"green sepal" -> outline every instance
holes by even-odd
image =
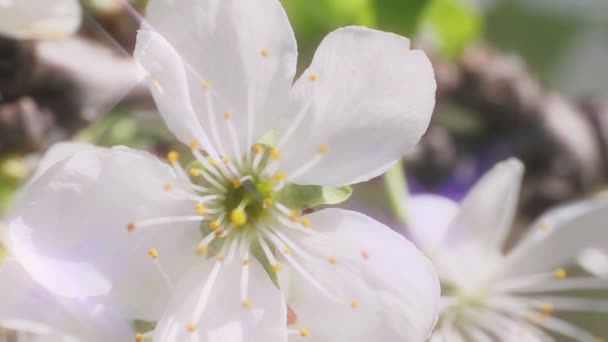
[[[259,243],[255,242],[250,246],[250,252],[254,257],[263,267],[265,271],[275,286],[279,288],[278,276],[277,272],[273,267],[271,263],[265,255]]]
[[[282,190],[275,195],[275,199],[286,206],[293,209],[297,209],[312,208],[321,205],[333,205],[341,203],[347,200],[352,195],[352,189],[350,186],[336,187],[309,185],[304,185],[290,184],[285,186]]]
[[[134,328],[136,332],[142,333],[142,334],[147,332],[152,331],[156,328],[157,322],[152,321],[136,320],[133,323]],[[152,341],[151,337],[148,339],[144,339],[144,341]]]

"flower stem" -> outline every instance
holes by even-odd
[[[407,224],[407,219],[406,202],[409,196],[405,173],[402,164],[398,162],[384,174],[384,183],[393,212],[399,221],[404,224]]]

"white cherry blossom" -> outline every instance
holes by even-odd
[[[184,166],[177,151],[167,154],[168,165],[149,154],[122,147],[86,149],[53,165],[26,188],[9,225],[9,235],[16,255],[33,278],[57,295],[74,298],[96,296],[129,317],[159,322],[155,331],[148,333],[155,341],[281,341],[305,339],[318,342],[367,341],[424,341],[435,324],[440,286],[430,263],[412,244],[385,226],[359,213],[331,208],[304,215],[302,208],[285,204],[294,197],[292,185],[342,186],[379,176],[417,142],[429,124],[436,87],[431,64],[423,52],[411,49],[407,38],[361,27],[349,27],[330,33],[321,44],[310,66],[292,86],[297,60],[296,42],[286,16],[278,0],[185,0],[181,1],[151,0],[147,10],[147,22],[139,32],[135,54],[163,118],[176,137],[191,148],[193,162]]]
[[[593,299],[589,295],[595,291],[608,289],[608,281],[581,271],[577,264],[581,254],[590,249],[608,247],[608,231],[604,229],[608,214],[608,202],[606,198],[596,197],[551,210],[536,221],[524,237],[513,242],[517,234],[511,231],[516,210],[524,166],[517,159],[510,159],[497,165],[480,179],[460,204],[436,195],[417,195],[407,201],[410,218],[409,228],[417,245],[430,256],[437,270],[442,286],[440,320],[430,341],[560,341],[564,339],[588,342],[605,341],[584,327],[570,322],[563,313],[608,313],[608,299]]]

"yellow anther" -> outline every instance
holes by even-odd
[[[211,230],[215,230],[216,229],[220,226],[220,222],[219,222],[216,220],[209,222],[209,227]]]
[[[276,262],[276,263],[272,265],[273,270],[276,272],[280,271],[282,268],[282,264],[278,262]]]
[[[356,300],[352,300],[351,302],[351,306],[353,309],[357,309],[355,308],[359,307],[359,302]]]
[[[553,275],[556,279],[561,280],[566,278],[567,276],[567,271],[563,268],[558,268],[553,271]]]
[[[150,79],[153,85],[160,94],[164,94],[164,91],[159,81],[159,80],[154,77],[150,76]]]
[[[266,49],[262,49],[260,53],[262,57],[268,57],[269,55],[269,51]]]
[[[212,158],[210,156],[206,158],[208,159],[207,160],[212,167],[217,167],[218,165],[217,161],[216,161]]]
[[[159,255],[158,251],[154,248],[150,248],[148,251],[148,254],[151,258],[156,259],[160,256]]]
[[[289,255],[293,254],[293,250],[291,248],[287,247],[286,246],[283,250],[284,253]]]
[[[171,190],[173,188],[173,184],[168,182],[169,183],[165,183],[163,186],[164,189],[167,190]]]
[[[328,263],[336,265],[334,264],[337,264],[337,259],[334,257],[330,257],[327,259]]]
[[[287,174],[286,173],[281,171],[282,172],[277,172],[273,177],[275,180],[279,181],[284,180],[287,176]]]
[[[543,221],[538,223],[538,227],[542,230],[545,230],[549,228],[549,224],[547,222]]]
[[[278,160],[280,158],[280,154],[278,150],[279,149],[273,148],[270,151],[270,157],[274,160]]]
[[[263,152],[264,150],[263,145],[259,144],[255,144],[252,147],[252,151],[253,149],[254,153],[258,154]]]
[[[222,237],[223,231],[224,230],[218,230],[217,232],[216,230],[214,234],[216,238]]]
[[[301,328],[300,331],[300,336],[305,337],[309,335],[309,330],[306,328]]]
[[[208,247],[205,245],[201,245],[197,247],[196,253],[199,255],[203,255],[208,251]]]
[[[235,188],[240,188],[242,185],[242,181],[239,179],[235,179],[233,182],[234,189]]]
[[[212,82],[207,80],[208,81],[204,81],[201,83],[201,87],[204,89],[210,89],[212,86]]]
[[[242,227],[246,225],[248,220],[247,215],[243,209],[236,208],[231,211],[230,216],[230,220],[233,225],[238,228]]]
[[[367,260],[367,258],[368,260],[370,256],[368,252],[364,250],[362,251],[361,252],[361,256],[365,259]]]
[[[318,75],[314,73],[313,73],[309,75],[308,78],[311,81],[317,81],[318,79]]]
[[[244,266],[249,266],[250,264],[250,260],[248,259],[243,259],[242,264]]]
[[[201,202],[200,202],[195,205],[196,212],[197,211],[200,215],[204,215],[206,212],[206,210],[203,203]]]
[[[169,151],[167,155],[167,160],[171,163],[177,162],[179,158],[179,156],[178,152],[174,151]]]
[[[225,119],[229,119],[233,116],[232,112],[228,111],[224,112],[224,117]]]
[[[196,331],[196,326],[193,322],[189,322],[186,324],[186,328],[188,332],[192,333]]]
[[[251,308],[251,304],[250,300],[246,299],[245,299],[243,300],[242,300],[241,304],[244,308],[248,309]]]
[[[273,203],[272,199],[270,198],[265,198],[263,204],[265,208],[271,207]]]
[[[308,218],[302,218],[300,222],[304,227],[311,227],[312,223],[311,222]]]
[[[220,262],[223,262],[225,259],[226,258],[222,255],[220,254],[216,256],[216,260]]]
[[[189,172],[192,177],[199,177],[201,174],[199,170],[194,168],[190,168]]]
[[[292,209],[289,217],[292,221],[296,222],[300,216],[300,214],[298,210]]]
[[[552,314],[554,310],[554,306],[549,302],[545,303],[542,303],[539,307],[540,312],[543,314],[548,315]]]
[[[128,222],[127,225],[127,230],[128,232],[132,232],[136,230],[136,224],[133,222]]]
[[[199,144],[197,140],[193,139],[189,141],[189,147],[194,150],[195,148],[196,150],[199,146]]]
[[[329,150],[329,145],[327,144],[321,144],[318,149],[320,153],[324,153],[323,154],[328,152]]]
[[[224,156],[223,158],[222,156],[222,161],[224,164],[228,164],[230,161],[231,160],[230,157],[226,156]]]
[[[135,341],[138,342],[142,342],[143,340],[143,335],[141,333],[137,332],[135,335]]]

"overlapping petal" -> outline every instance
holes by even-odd
[[[326,209],[308,216],[312,223],[316,233],[305,237],[294,236],[294,240],[305,252],[294,251],[295,258],[317,283],[317,287],[295,270],[289,273],[293,276],[283,278],[283,285],[288,291],[287,302],[295,314],[293,328],[306,329],[311,340],[317,342],[376,341],[423,341],[428,337],[436,319],[439,297],[439,283],[431,264],[411,243],[385,226],[362,214],[339,209]]]
[[[34,281],[16,260],[8,259],[0,267],[0,327],[19,331],[35,335],[40,339],[35,341],[89,341],[93,342],[129,340],[134,335],[127,321],[118,319],[103,307],[96,307],[93,302],[85,300],[62,300],[55,297]]]
[[[139,229],[129,233],[127,227],[129,222],[163,216],[192,215],[194,208],[192,203],[163,188],[164,183],[177,181],[173,170],[149,154],[120,147],[109,150],[100,148],[78,153],[50,168],[27,188],[8,225],[8,233],[13,253],[35,280],[54,294],[72,298],[104,296],[104,302],[120,306],[127,316],[143,319],[157,319],[167,300],[169,290],[155,264],[147,255],[148,248],[156,248],[160,255],[159,261],[165,268],[170,278],[176,278],[191,265],[199,232],[197,222],[165,224]]]
[[[59,38],[64,37],[73,33],[79,28],[81,20],[81,9],[78,0],[56,0],[49,2],[34,0],[5,0],[0,3],[0,35],[3,35],[19,39],[30,39]]]
[[[224,263],[213,260],[202,261],[186,276],[174,293],[173,301],[159,323],[155,332],[154,341],[166,342],[194,340],[200,342],[255,342],[264,341],[283,342],[287,340],[286,323],[286,305],[279,289],[275,286],[259,263],[254,261],[244,270],[239,260],[228,260]],[[244,306],[241,297],[242,271],[246,271],[249,281],[247,302]]]
[[[283,165],[288,174],[299,173],[293,181],[297,183],[339,186],[367,180],[382,173],[417,142],[428,126],[434,105],[436,84],[431,63],[422,51],[410,50],[409,41],[404,37],[361,27],[347,27],[329,34],[320,45],[310,66],[295,84],[291,100],[290,117],[286,118],[282,133],[285,141],[279,148],[283,156]],[[318,157],[322,145],[328,148],[319,162],[304,172],[297,171],[308,161]],[[289,128],[294,122],[299,123],[295,129]]]
[[[432,258],[438,248],[443,248],[442,243],[452,221],[457,214],[459,209],[459,204],[447,198],[435,195],[426,194],[424,195],[415,195],[405,201],[406,205],[408,222],[407,229],[412,236],[413,242],[423,251]]]
[[[297,49],[295,39],[285,13],[279,2],[275,0],[250,1],[232,0],[221,1],[203,0],[152,0],[147,9],[147,22],[171,44],[183,61],[186,79],[180,79],[180,84],[168,84],[164,87],[186,87],[192,107],[200,122],[199,126],[213,142],[219,153],[239,158],[253,143],[274,126],[277,119],[285,113],[297,60]],[[183,132],[191,122],[191,113],[160,108],[161,112],[171,127],[181,139],[187,141],[195,137],[183,137]],[[170,123],[183,115],[187,117],[180,127]],[[234,135],[225,117],[229,117],[234,130]],[[149,53],[149,58],[153,60],[158,57]]]

